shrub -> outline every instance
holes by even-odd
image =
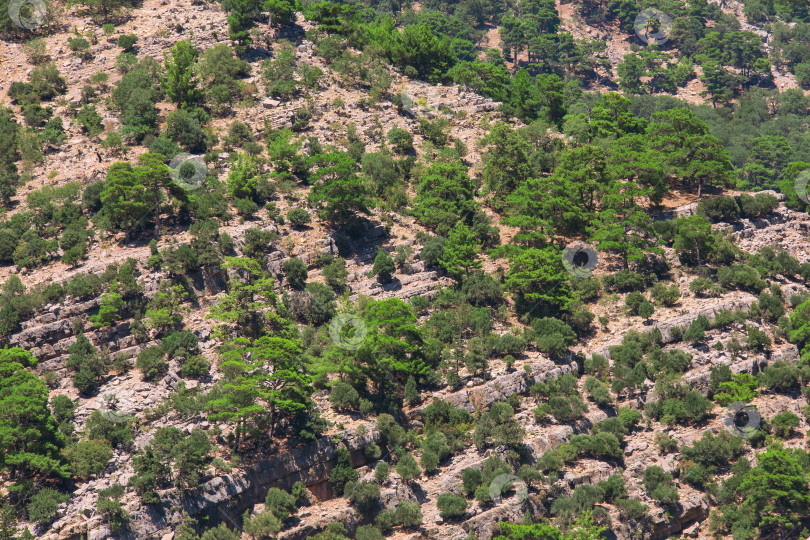
[[[358,527],[355,535],[355,540],[384,540],[385,538],[382,534],[379,528],[373,525],[363,525]]]
[[[110,443],[106,441],[94,440],[86,440],[78,443],[68,451],[71,468],[76,476],[82,479],[86,480],[93,476],[102,473],[113,456]]]
[[[777,414],[771,421],[771,425],[775,435],[784,439],[790,438],[794,428],[798,427],[800,423],[799,417],[793,413],[787,411]]]
[[[759,393],[758,388],[759,382],[755,376],[745,373],[741,373],[732,376],[732,379],[717,383],[716,388],[712,391],[715,392],[714,399],[717,403],[723,406],[727,406],[736,401],[749,402],[753,400]],[[722,376],[718,370],[717,380]]]
[[[780,392],[786,392],[796,388],[799,384],[799,369],[794,365],[785,361],[776,361],[766,367],[758,376],[762,385],[773,391]]]
[[[287,218],[290,223],[294,227],[299,228],[307,225],[310,221],[310,215],[305,209],[298,207],[295,208],[291,209],[287,212]]]
[[[302,260],[296,257],[292,257],[284,262],[282,268],[287,282],[292,288],[299,289],[303,289],[305,283],[308,277],[308,273],[306,265]]]
[[[413,480],[421,475],[421,470],[412,454],[406,454],[401,457],[396,466],[396,471],[398,475],[408,482]]]
[[[721,431],[717,435],[713,435],[709,430],[703,433],[702,437],[694,442],[692,447],[683,447],[682,451],[685,458],[701,465],[705,467],[714,469],[726,467],[742,454],[742,439],[734,435],[727,431]]]
[[[679,496],[671,474],[664,471],[660,466],[653,465],[647,467],[644,472],[643,479],[643,483],[648,494],[651,498],[665,504],[673,504],[678,502]]]
[[[392,258],[388,255],[384,249],[380,249],[375,257],[371,275],[376,275],[381,283],[387,283],[391,281],[394,272],[396,268],[395,264]]]
[[[608,385],[603,383],[594,377],[589,376],[586,380],[585,384],[585,388],[591,398],[601,407],[607,406],[612,403],[612,399]]]
[[[333,406],[337,409],[356,409],[359,401],[359,394],[355,388],[345,382],[339,381],[333,386],[329,399]]]
[[[387,135],[388,140],[399,153],[407,153],[413,150],[413,137],[409,131],[399,128],[392,128]]]
[[[46,487],[35,493],[26,507],[29,521],[34,522],[41,526],[46,527],[52,523],[57,517],[58,506],[63,503],[68,501],[70,497],[54,489]]]
[[[446,242],[446,238],[439,236],[432,236],[426,240],[420,253],[420,257],[427,267],[436,267],[439,265],[439,261],[444,258],[444,247]]]
[[[688,329],[683,335],[683,340],[693,343],[701,342],[705,337],[705,331],[710,329],[711,325],[707,318],[700,314],[695,320],[693,320]]]
[[[68,396],[61,394],[54,396],[51,400],[51,410],[52,408],[54,418],[60,423],[72,420],[73,418],[76,405]]]
[[[672,306],[676,304],[680,297],[680,292],[677,285],[672,285],[668,287],[661,283],[656,283],[651,290],[651,296],[658,305]]]
[[[127,34],[123,34],[119,36],[117,43],[124,51],[129,52],[133,49],[139,38],[135,35]]]
[[[379,512],[374,521],[375,525],[382,531],[388,531],[392,529],[395,523],[395,511],[391,509],[384,509]]]
[[[633,291],[626,296],[625,301],[625,306],[630,314],[638,314],[638,310],[641,304],[647,300],[642,293],[637,291]]]
[[[329,482],[337,495],[342,495],[345,487],[348,482],[353,482],[357,480],[359,473],[351,467],[350,456],[349,450],[342,445],[337,448],[337,463],[330,473]]]
[[[339,257],[323,267],[322,274],[328,285],[334,289],[339,291],[344,289],[346,285],[348,274],[345,264],[345,260]]]
[[[291,488],[291,495],[295,498],[296,504],[300,504],[309,500],[309,491],[304,484],[300,481],[296,481]]]
[[[778,199],[773,195],[765,193],[760,193],[753,196],[745,194],[740,195],[739,200],[742,215],[749,219],[758,219],[762,216],[771,213],[778,205]]]
[[[645,288],[645,282],[644,277],[641,273],[630,270],[622,270],[614,274],[610,274],[603,276],[602,281],[605,289],[611,291],[623,292],[638,291],[643,291]]]
[[[748,347],[752,350],[762,352],[771,348],[772,340],[765,332],[757,328],[749,327],[747,333],[747,341]]]
[[[569,325],[558,319],[551,317],[546,317],[532,321],[532,327],[535,333],[535,341],[539,350],[548,354],[553,357],[562,357],[567,351],[569,346],[575,344],[577,340],[576,335]]]
[[[689,466],[683,476],[684,481],[699,489],[704,489],[710,478],[710,472],[703,466],[698,464]]]
[[[441,517],[445,519],[451,519],[460,517],[465,514],[467,507],[467,502],[464,497],[458,496],[448,492],[439,495],[437,499],[437,508],[439,509]]]
[[[205,134],[202,128],[200,120],[186,109],[177,109],[167,115],[166,119],[167,125],[166,133],[169,138],[179,144],[187,151],[193,153],[201,153],[206,151],[206,141]]]
[[[381,461],[376,465],[374,473],[375,480],[380,484],[382,484],[388,479],[390,466],[387,462]]]
[[[717,282],[725,288],[736,287],[758,293],[766,287],[766,283],[755,268],[746,264],[735,264],[731,266],[725,266],[718,268],[717,275]]]
[[[405,528],[412,528],[421,525],[422,521],[422,515],[420,506],[417,502],[409,501],[402,501],[397,507],[394,514],[394,520],[396,524]]]
[[[166,359],[166,355],[162,348],[158,346],[149,346],[138,354],[136,362],[136,368],[142,372],[144,379],[149,380],[153,380],[162,375],[168,370],[168,363]]]
[[[86,434],[92,440],[96,440],[103,439],[107,441],[114,447],[128,447],[133,439],[133,435],[132,428],[129,421],[120,421],[120,417],[112,421],[99,410],[94,410],[87,421],[86,426]]]
[[[481,416],[476,424],[473,439],[474,444],[480,449],[485,447],[502,445],[515,447],[521,444],[525,435],[525,431],[515,419],[513,407],[506,402],[497,402],[492,404],[489,411]]]
[[[625,519],[636,521],[642,521],[647,515],[648,507],[636,499],[622,498],[617,500],[614,504],[617,508],[621,517]]]
[[[675,439],[664,433],[657,433],[654,438],[654,441],[659,448],[659,450],[662,454],[666,454],[671,453],[676,451],[678,447],[677,442]]]
[[[288,518],[296,511],[296,500],[294,496],[278,488],[273,487],[269,489],[265,499],[265,509],[271,513],[282,522]]]
[[[380,505],[380,489],[378,485],[365,482],[352,482],[347,484],[344,493],[352,505],[362,514],[368,516]]]
[[[697,210],[698,214],[713,222],[723,221],[726,222],[736,221],[739,217],[740,209],[735,198],[726,196],[703,198],[698,205]]]

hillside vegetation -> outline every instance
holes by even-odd
[[[0,0],[0,480],[0,540],[106,538],[185,540],[287,539],[464,539],[807,538],[810,534],[810,198],[810,5],[804,0],[606,0],[463,0],[459,1],[165,0]]]

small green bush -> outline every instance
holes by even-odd
[[[441,517],[445,519],[452,519],[460,517],[465,514],[467,507],[467,502],[465,498],[451,493],[443,493],[438,496],[436,504],[440,512]]]
[[[36,523],[41,526],[46,527],[56,519],[58,512],[58,506],[71,498],[68,495],[51,488],[43,488],[34,494],[26,507],[29,520]]]
[[[787,411],[778,414],[771,419],[771,424],[774,434],[780,438],[787,439],[792,436],[794,428],[797,428],[800,424],[800,420],[798,416],[793,413]]]
[[[647,467],[644,472],[643,479],[643,483],[648,494],[651,498],[665,504],[673,504],[678,502],[679,496],[671,474],[664,471],[660,466],[653,465]]]
[[[394,520],[396,524],[404,528],[413,528],[422,524],[422,515],[420,506],[417,502],[409,501],[402,501],[397,507],[394,514]]]
[[[265,509],[270,512],[277,518],[283,522],[292,514],[296,512],[296,500],[294,496],[278,488],[273,487],[269,489],[265,499]]]

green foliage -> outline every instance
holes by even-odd
[[[717,386],[715,392],[714,399],[717,403],[723,406],[727,406],[734,402],[740,401],[748,403],[752,401],[759,393],[758,388],[759,382],[755,376],[746,373],[734,374],[731,381],[720,382]]]
[[[787,392],[799,386],[800,376],[798,368],[789,362],[780,360],[768,365],[758,376],[761,385],[775,392]]]
[[[655,500],[665,504],[674,504],[678,502],[679,498],[678,492],[674,485],[673,479],[671,474],[666,472],[660,467],[656,465],[652,465],[647,467],[644,472],[643,479],[644,486],[649,496]]]
[[[336,409],[356,409],[359,401],[359,392],[350,385],[341,381],[337,381],[333,387],[329,397],[329,400]]]
[[[109,441],[90,440],[85,441],[81,441],[67,451],[72,471],[79,478],[87,480],[93,476],[101,474],[105,469],[112,458],[113,454]]]
[[[380,504],[380,489],[378,485],[366,482],[350,482],[345,487],[344,494],[352,505],[363,515],[370,516],[373,512]]]
[[[790,438],[793,433],[793,429],[798,427],[800,423],[799,417],[793,413],[786,411],[775,415],[771,420],[771,426],[775,435],[781,438],[786,439]]]
[[[56,518],[59,505],[69,500],[69,496],[51,488],[43,488],[33,495],[26,508],[29,520],[36,523],[41,526],[49,526]]]
[[[458,496],[448,492],[449,493],[443,493],[438,496],[436,504],[440,512],[441,517],[445,519],[452,519],[460,517],[465,514],[467,507],[467,502],[464,497]]]
[[[412,501],[403,501],[396,507],[394,515],[394,522],[398,525],[404,528],[413,528],[422,524],[422,515],[419,503]]]
[[[367,188],[357,173],[356,161],[346,153],[335,153],[317,155],[312,159],[318,168],[314,174],[316,181],[309,193],[309,201],[312,206],[319,209],[321,217],[329,221],[334,225],[343,225],[353,220],[358,213],[367,213],[371,202]]]
[[[664,423],[676,423],[680,424],[699,423],[705,419],[712,407],[711,401],[696,390],[690,390],[687,385],[677,383],[673,384],[663,379],[657,382],[655,392],[659,399],[648,403],[645,407],[645,413],[649,416]]]
[[[576,343],[576,335],[569,325],[562,321],[553,317],[545,317],[532,321],[532,327],[534,331],[537,348],[555,358],[563,356],[567,352],[568,347]]]
[[[64,439],[57,429],[57,422],[48,408],[48,389],[41,380],[25,368],[35,366],[38,361],[29,353],[17,347],[0,350],[0,469],[9,471],[15,475],[41,474],[67,478],[68,474],[59,455],[60,449],[64,447]]]
[[[396,471],[407,483],[419,477],[422,471],[412,454],[406,454],[401,457],[396,466]]]
[[[295,498],[290,494],[278,488],[270,488],[265,499],[265,509],[270,512],[278,519],[282,522],[289,518],[296,511]]]
[[[288,284],[293,288],[298,289],[304,288],[308,273],[306,265],[302,260],[296,257],[294,257],[285,261],[282,266],[283,272]]]
[[[336,494],[342,494],[346,485],[357,480],[359,473],[351,467],[349,450],[343,445],[337,447],[337,462],[330,473],[329,482]]]
[[[515,448],[521,444],[525,435],[525,431],[514,418],[514,409],[506,402],[494,402],[486,413],[482,415],[476,423],[473,439],[474,444],[480,449],[492,446],[503,445]]]
[[[383,461],[379,461],[375,468],[374,475],[375,479],[379,484],[383,484],[387,480],[389,473],[389,464]]]
[[[162,348],[158,346],[151,346],[143,350],[138,354],[135,367],[141,371],[145,380],[155,380],[160,376],[165,374],[168,369],[168,363],[166,359],[166,354]]]
[[[393,260],[384,249],[380,249],[375,257],[372,269],[372,275],[376,275],[381,283],[387,283],[391,281],[393,273],[396,268]]]

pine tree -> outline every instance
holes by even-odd
[[[10,471],[11,478],[26,477],[41,474],[64,478],[71,476],[60,455],[60,451],[65,445],[64,438],[58,430],[58,425],[48,406],[48,388],[41,379],[25,368],[36,366],[37,361],[28,351],[16,347],[0,350],[0,470]]]
[[[238,447],[249,424],[268,425],[271,438],[282,420],[306,411],[311,393],[310,379],[306,371],[299,335],[295,324],[287,318],[274,290],[274,282],[254,259],[228,257],[223,268],[233,276],[228,285],[228,292],[219,303],[211,307],[209,316],[224,323],[217,331],[218,335],[226,338],[220,368],[224,376],[220,385],[221,393],[209,403],[212,419],[236,422],[235,446]]]
[[[404,400],[407,405],[412,405],[418,400],[419,396],[415,379],[411,376],[409,376],[404,389]]]
[[[413,455],[409,453],[401,457],[396,466],[396,471],[407,483],[417,478],[421,475],[421,469]]]
[[[194,68],[198,53],[191,43],[186,40],[180,40],[168,52],[164,54],[165,76],[162,82],[167,95],[179,108],[186,108],[199,102],[201,94],[197,86]]]
[[[113,228],[125,230],[125,244],[129,244],[130,230],[138,221],[146,215],[148,211],[146,187],[140,182],[131,165],[126,162],[117,162],[112,165],[108,171],[106,181],[101,195],[102,209],[109,226]]]
[[[117,281],[113,281],[110,285],[109,289],[102,297],[101,303],[98,313],[89,318],[95,328],[111,325],[122,318],[122,314],[124,307],[123,297],[119,294]]]
[[[450,232],[444,247],[443,257],[439,262],[448,272],[453,278],[460,282],[472,269],[481,268],[482,264],[478,257],[481,250],[480,245],[476,242],[475,238],[467,226],[462,222],[458,222]]]

